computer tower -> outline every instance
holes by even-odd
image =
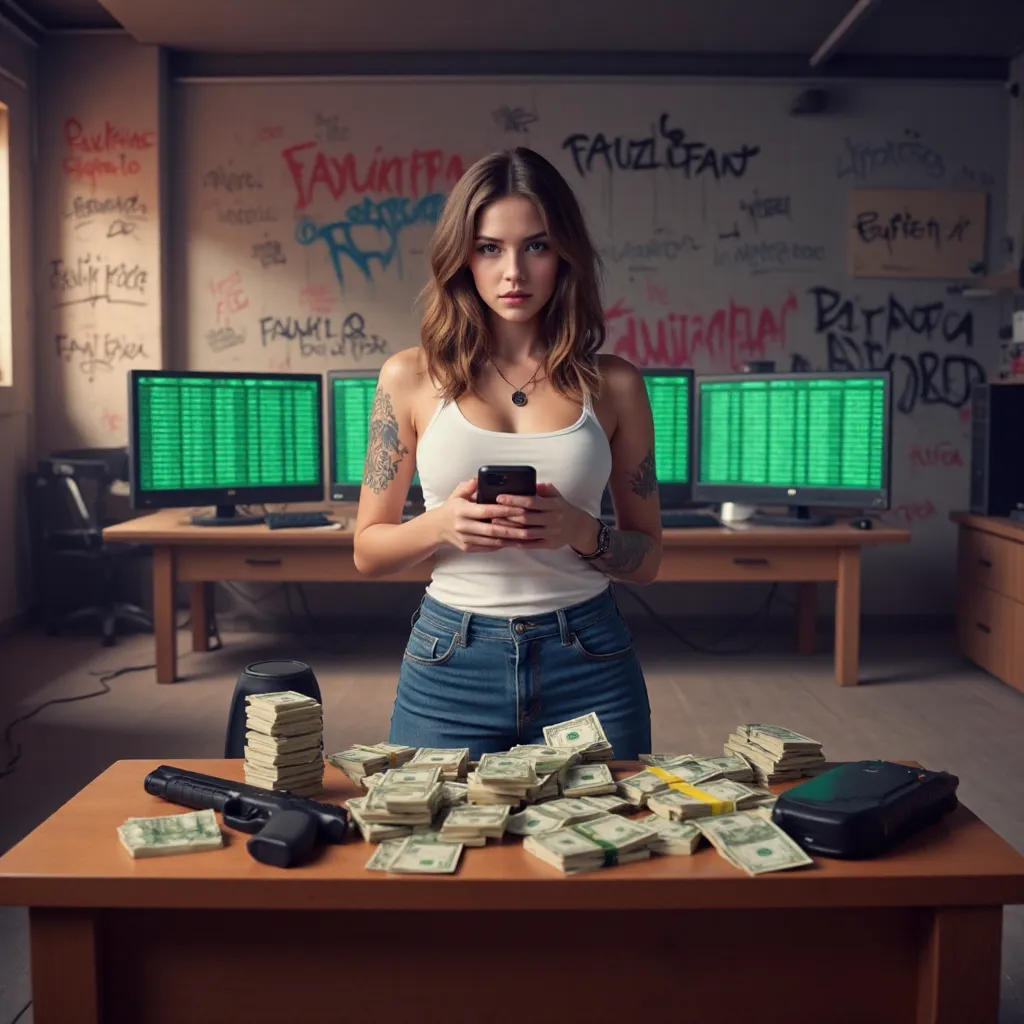
[[[1024,503],[1024,457],[1020,451],[1024,436],[1024,382],[991,382],[974,386],[971,401],[970,512],[984,515],[1007,516],[1018,502]]]

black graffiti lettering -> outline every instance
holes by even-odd
[[[236,171],[219,164],[217,167],[207,172],[203,178],[203,187],[226,191],[230,193],[247,190],[257,190],[263,188],[262,182],[250,171]]]
[[[841,292],[824,286],[817,286],[808,290],[814,300],[814,331],[820,334],[833,329],[849,335],[863,334],[868,340],[879,340],[887,347],[904,332],[927,341],[941,340],[948,343],[962,342],[969,347],[973,345],[973,312],[948,309],[942,300],[908,307],[891,294],[884,305],[868,307],[860,306],[852,300],[844,298]]]
[[[860,241],[867,244],[882,240],[889,252],[893,251],[894,243],[903,240],[919,241],[923,239],[929,240],[937,250],[941,249],[942,241],[942,233],[938,221],[933,217],[924,222],[913,215],[910,210],[905,210],[883,221],[877,211],[862,211],[856,218],[855,229]]]
[[[536,114],[521,107],[502,106],[492,112],[492,118],[504,131],[520,133],[528,131],[528,126],[539,119]]]
[[[929,178],[941,178],[946,174],[943,155],[921,142],[918,133],[907,129],[902,140],[885,140],[878,142],[856,142],[848,137],[845,140],[846,153],[837,159],[837,177],[842,178],[850,176],[863,180],[876,171],[909,167],[919,170]]]
[[[266,346],[276,341],[297,342],[301,356],[350,356],[357,359],[373,354],[387,354],[389,350],[387,341],[375,334],[367,334],[365,318],[357,311],[346,316],[339,329],[332,317],[310,316],[302,318],[288,317],[284,318],[264,317],[260,320],[261,343]]]
[[[232,347],[243,344],[245,340],[245,334],[244,330],[239,331],[229,326],[209,330],[205,337],[208,345],[213,352],[220,352]]]
[[[265,206],[255,207],[234,207],[218,210],[216,215],[218,222],[228,224],[242,226],[263,223],[272,223],[277,221],[277,215],[273,209]]]
[[[958,354],[942,354],[927,350],[914,353],[898,353],[887,351],[881,342],[868,340],[856,341],[850,336],[831,331],[827,335],[828,371],[889,370],[893,376],[894,402],[896,410],[905,416],[914,413],[919,406],[943,406],[954,409],[962,408],[969,402],[974,385],[985,383],[987,377],[984,369],[974,357]],[[806,359],[793,355],[794,371],[796,358],[802,359],[801,370],[808,365]]]
[[[256,244],[252,248],[252,257],[260,262],[261,266],[265,268],[274,265],[287,263],[280,242],[275,240],[267,240]]]
[[[595,161],[602,162],[609,173],[615,170],[644,171],[665,168],[681,171],[688,180],[707,175],[717,180],[730,177],[739,178],[744,176],[750,163],[760,152],[760,146],[744,144],[730,151],[716,149],[697,139],[688,139],[684,130],[669,126],[669,114],[663,113],[659,116],[657,132],[640,138],[608,137],[603,134],[574,133],[563,139],[562,148],[570,151],[577,173],[583,178],[592,171]]]
[[[134,233],[136,225],[134,223],[120,219],[113,220],[108,228],[107,237],[110,238],[130,235]]]
[[[342,330],[342,336],[329,353],[333,356],[341,356],[348,355],[358,359],[366,355],[375,353],[386,354],[388,350],[387,342],[375,334],[366,335],[364,317],[358,313],[351,313],[345,319]]]

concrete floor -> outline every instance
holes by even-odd
[[[697,654],[649,619],[631,620],[651,694],[654,750],[717,753],[727,733],[738,723],[770,720],[821,739],[829,760],[869,758],[912,759],[959,775],[961,800],[1017,849],[1024,851],[1024,804],[1016,787],[1024,776],[1024,695],[995,680],[957,656],[950,631],[866,633],[862,642],[862,686],[842,689],[833,682],[830,638],[823,635],[819,654],[801,658],[791,651],[791,628],[775,635],[739,634],[737,642],[759,641],[751,653]],[[181,682],[159,687],[150,668],[112,679],[109,693],[97,698],[53,705],[15,729],[13,739],[23,750],[14,774],[0,780],[0,850],[6,850],[109,765],[121,758],[222,757],[226,715],[235,679],[246,662],[269,657],[294,657],[312,664],[323,691],[327,750],[386,737],[408,616],[402,614],[393,627],[347,636],[225,634],[224,649],[207,654],[188,654],[188,635],[179,636]],[[152,664],[152,638],[131,636],[105,651],[90,637],[52,639],[28,633],[0,642],[4,681],[0,693],[0,727],[44,701],[97,691],[102,671]],[[31,1024],[27,916],[23,909],[0,908],[0,1024]],[[1024,908],[1012,908],[1005,914],[1001,1024],[1024,1024]],[[0,747],[0,766],[9,756]]]

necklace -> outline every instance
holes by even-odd
[[[539,363],[533,375],[521,388],[517,388],[512,382],[507,379],[491,358],[490,360],[496,371],[509,386],[513,388],[512,401],[518,408],[527,405],[528,398],[523,389],[531,384],[537,376],[541,367]]]

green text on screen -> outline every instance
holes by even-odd
[[[333,484],[358,486],[362,483],[367,449],[369,442],[369,426],[373,402],[377,387],[377,375],[371,376],[338,377],[333,380],[331,400],[333,404],[334,424],[334,435],[331,441],[334,447],[335,459]],[[413,483],[418,483],[418,475],[414,475]]]
[[[885,432],[885,380],[878,378],[837,378],[811,377],[806,380],[770,380],[700,381],[699,475],[701,484],[795,488],[841,488],[873,490],[883,488]]]
[[[671,376],[644,375],[653,417],[654,429],[655,468],[658,483],[689,483],[690,477],[689,456],[690,379],[685,376]]]
[[[323,477],[319,426],[321,413],[316,381],[280,379],[142,376],[136,383],[140,489],[144,491],[194,489],[226,489],[318,485]]]

